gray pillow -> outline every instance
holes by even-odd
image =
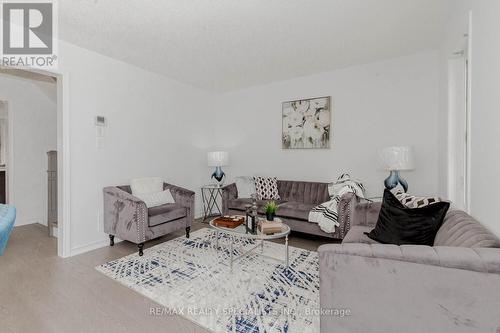
[[[254,178],[253,177],[239,176],[241,177],[236,177],[235,181],[237,189],[238,194],[238,198],[251,198],[252,195],[256,193]]]

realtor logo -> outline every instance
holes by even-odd
[[[2,31],[1,33],[2,43],[2,65],[11,66],[53,68],[57,58],[55,54],[55,48],[57,41],[55,37],[56,28],[55,3],[51,0],[32,0],[29,2],[23,2],[11,0],[0,0],[1,4]]]
[[[3,46],[4,54],[52,54],[52,3],[3,3]]]

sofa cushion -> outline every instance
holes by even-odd
[[[148,208],[151,208],[161,206],[167,204],[171,204],[175,203],[175,201],[169,189],[160,192],[148,193],[139,193],[135,195],[134,196],[138,198],[144,202]]]
[[[148,209],[149,221],[149,226],[152,227],[164,223],[173,221],[187,216],[187,209],[179,204],[166,204],[161,206],[153,207]]]
[[[303,181],[294,181],[278,180],[277,184],[278,186],[278,191],[282,200],[300,202],[319,205],[320,204],[329,201],[330,199],[328,191],[328,183],[307,182]]]
[[[343,243],[356,243],[375,244],[379,244],[378,242],[369,238],[365,233],[367,233],[371,231],[372,227],[370,226],[352,226],[344,238],[342,242]]]
[[[500,248],[500,240],[492,233],[464,211],[454,210],[447,213],[443,224],[437,233],[434,242],[434,246],[446,246],[469,247],[473,248],[482,247]]]
[[[240,198],[238,199],[228,200],[227,205],[228,209],[235,210],[243,211],[244,212],[246,210],[245,205],[252,204],[252,199],[244,198]]]
[[[306,221],[308,221],[309,213],[316,205],[315,204],[311,204],[296,202],[290,201],[292,202],[288,202],[280,204],[276,213],[276,216],[280,217],[291,218]]]
[[[244,213],[246,209],[245,205],[251,205],[254,199],[250,199],[240,198],[238,199],[228,200],[227,205],[228,209],[233,210],[241,211],[244,215]],[[267,200],[257,200],[258,213],[260,214],[264,214],[265,213],[264,208],[265,204],[269,201]],[[279,205],[286,202],[287,201],[279,200],[274,201]]]

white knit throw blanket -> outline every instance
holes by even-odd
[[[315,207],[310,211],[308,220],[309,222],[318,223],[321,230],[327,233],[334,233],[336,227],[340,226],[338,219],[338,205],[342,196],[347,193],[351,192],[360,197],[364,197],[364,187],[362,183],[351,178],[349,174],[342,174],[335,183],[329,184],[329,193],[331,200]]]

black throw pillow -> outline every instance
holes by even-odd
[[[408,244],[432,246],[436,235],[443,222],[450,205],[449,202],[439,202],[418,208],[408,208],[399,201],[390,190],[385,189],[381,208],[377,223],[375,227],[370,233],[366,233],[368,237],[380,243],[401,245]]]

